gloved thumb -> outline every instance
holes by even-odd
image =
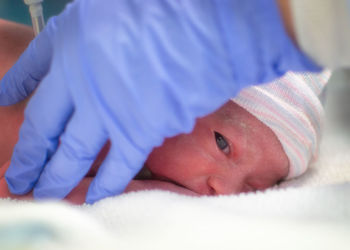
[[[50,67],[51,60],[53,51],[52,42],[56,27],[55,18],[51,18],[48,23],[48,24],[38,36],[34,39],[31,42],[11,69],[4,76],[0,83],[0,105],[12,105],[24,99],[32,93],[42,79],[47,73]]]

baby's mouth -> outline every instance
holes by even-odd
[[[167,177],[156,174],[150,171],[147,167],[148,166],[144,166],[141,170],[135,177],[134,179],[139,180],[156,180],[171,183],[181,188],[183,188],[193,192],[192,190],[191,190],[187,187]]]
[[[148,166],[144,166],[134,178],[134,179],[139,180],[148,180],[153,179],[153,175],[151,171],[146,167]]]

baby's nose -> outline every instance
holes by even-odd
[[[210,176],[207,181],[207,184],[209,188],[212,195],[218,195],[237,194],[243,192],[247,192],[244,182],[242,179],[236,178],[233,180],[227,176]]]

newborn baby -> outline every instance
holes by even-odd
[[[153,178],[170,181],[202,195],[235,194],[248,191],[263,190],[276,184],[283,180],[299,176],[305,172],[309,164],[317,155],[320,137],[323,109],[318,97],[329,77],[329,72],[325,72],[319,75],[300,75],[289,73],[282,78],[272,83],[255,87],[251,87],[241,91],[238,95],[215,112],[203,118],[198,119],[192,134],[183,134],[166,140],[162,146],[154,149],[145,164],[152,174]]]
[[[148,189],[162,189],[189,195],[209,195],[232,194],[266,189],[285,179],[301,175],[306,169],[310,162],[317,154],[323,109],[318,98],[329,76],[327,72],[319,75],[298,75],[289,73],[282,78],[272,83],[243,90],[237,97],[228,102],[215,112],[197,120],[194,130],[189,134],[182,134],[165,140],[163,145],[154,149],[147,160],[144,167],[135,180],[131,181],[125,192]],[[18,129],[23,119],[23,112],[26,102],[15,105],[0,108],[0,115],[1,119],[0,130],[4,132],[0,139],[0,197],[16,197],[8,192],[4,177],[10,158],[10,154],[17,139]],[[88,186],[108,150],[107,144],[97,158],[86,178],[68,195],[67,199],[75,203],[83,203]],[[15,39],[13,35],[7,35],[5,40],[0,40],[0,49],[8,55],[0,61],[7,69],[18,58],[18,53],[13,54],[8,48],[12,43],[11,39]],[[0,36],[4,30],[21,29],[21,34],[31,34],[30,28],[0,20]],[[28,35],[22,37],[22,45],[18,47],[23,50],[30,39]],[[21,41],[17,36],[15,42]],[[1,72],[1,78],[5,72]]]

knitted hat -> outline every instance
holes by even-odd
[[[289,72],[279,79],[271,83],[255,86],[242,90],[239,95],[232,99],[236,103],[245,109],[266,125],[275,133],[281,144],[289,160],[290,169],[287,179],[299,176],[304,173],[309,165],[317,156],[320,137],[322,128],[323,114],[323,108],[319,98],[325,85],[330,77],[330,71],[325,71],[318,74],[297,74]]]

